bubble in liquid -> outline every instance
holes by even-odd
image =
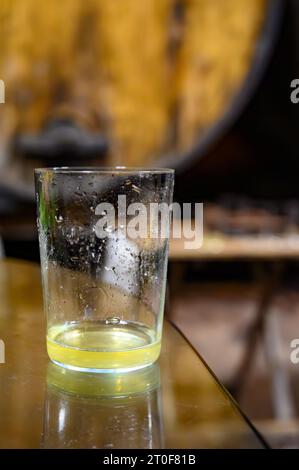
[[[110,325],[118,325],[120,322],[121,321],[120,317],[109,317],[105,320],[105,324]]]

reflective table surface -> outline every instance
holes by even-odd
[[[45,346],[45,321],[43,313],[39,266],[26,262],[10,260],[0,262],[0,338],[4,344],[6,362],[0,365],[0,448],[176,448],[262,448],[266,445],[246,417],[241,412],[231,397],[218,382],[206,364],[177,330],[165,320],[162,352],[159,361],[151,367],[127,374],[90,374],[68,371],[48,362]]]

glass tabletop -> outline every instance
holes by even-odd
[[[222,387],[206,364],[176,328],[165,320],[161,358],[153,366],[125,374],[89,374],[62,369],[48,361],[45,346],[45,321],[43,313],[39,266],[31,263],[9,260],[0,262],[0,337],[5,347],[5,363],[0,364],[0,448],[121,448],[126,449],[177,448],[262,448],[266,445],[247,418],[243,414],[227,391]]]

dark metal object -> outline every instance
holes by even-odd
[[[108,150],[108,146],[107,142],[102,135],[90,133],[80,127],[70,120],[66,119],[55,119],[47,124],[41,133],[32,135],[28,134],[16,136],[14,143],[14,149],[17,154],[27,158],[41,160],[51,164],[66,162],[68,163],[81,161],[84,162],[103,157]]]

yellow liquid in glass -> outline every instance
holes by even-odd
[[[64,366],[77,370],[84,370],[101,372],[106,371],[129,370],[141,368],[151,364],[155,362],[159,356],[161,345],[160,341],[155,341],[154,330],[134,322],[122,322],[116,325],[108,325],[104,322],[90,322],[70,323],[54,326],[48,329],[47,344],[48,354],[51,360]]]

